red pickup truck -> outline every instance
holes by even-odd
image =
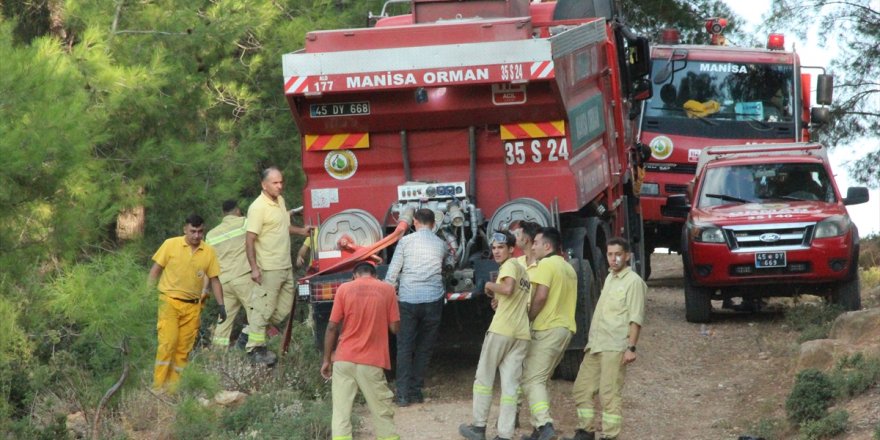
[[[713,298],[730,305],[733,298],[742,298],[743,304],[756,304],[766,297],[792,296],[807,293],[824,296],[847,310],[858,310],[861,306],[857,265],[859,250],[858,228],[850,219],[845,206],[863,203],[868,200],[867,187],[851,187],[843,198],[835,183],[825,147],[816,143],[790,143],[709,147],[702,152],[698,162],[696,176],[689,191],[690,202],[682,195],[669,196],[668,206],[686,220],[682,236],[682,253],[685,276],[686,319],[691,322],[707,322],[710,318]]]

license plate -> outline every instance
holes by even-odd
[[[770,268],[785,267],[787,263],[786,260],[786,252],[760,252],[755,254],[755,268]]]
[[[370,115],[370,102],[363,102],[330,103],[322,104],[310,104],[310,115],[312,118],[325,117],[333,117],[355,115]]]

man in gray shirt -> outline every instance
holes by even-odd
[[[389,266],[385,281],[398,287],[400,318],[400,329],[397,335],[397,392],[396,405],[407,406],[411,403],[421,403],[424,399],[422,392],[424,377],[440,325],[444,300],[445,289],[441,272],[444,259],[447,253],[446,244],[433,232],[434,222],[434,212],[424,208],[416,211],[414,215],[415,232],[403,237],[399,242]]]

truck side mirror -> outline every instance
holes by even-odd
[[[855,205],[865,203],[869,200],[869,193],[867,187],[850,187],[847,191],[847,195],[843,201],[845,205]]]
[[[826,124],[830,122],[831,116],[830,111],[828,107],[813,107],[811,110],[811,123],[815,126],[820,126]]]
[[[687,218],[692,206],[688,202],[686,194],[674,194],[668,196],[666,200],[666,205],[662,209],[662,214],[666,216],[680,218]]]
[[[833,76],[826,74],[819,74],[817,77],[817,81],[816,102],[820,105],[831,105],[833,98]]]

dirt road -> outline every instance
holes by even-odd
[[[796,334],[785,329],[781,312],[771,310],[756,314],[722,314],[713,316],[713,322],[701,333],[701,325],[685,322],[680,260],[677,255],[653,255],[655,277],[648,283],[647,318],[640,341],[637,362],[628,368],[624,396],[624,427],[621,439],[736,439],[762,418],[784,417],[783,403],[794,376],[791,359],[797,351]],[[395,417],[402,439],[458,439],[457,425],[471,422],[471,391],[479,350],[479,346],[444,350],[436,353],[426,391],[426,403],[398,409]],[[566,436],[572,436],[576,422],[574,403],[571,397],[571,382],[554,380],[551,384],[551,408],[557,431]],[[367,411],[362,407],[360,411],[363,421],[359,438],[371,438]],[[495,436],[494,424],[497,416],[498,387],[496,386],[496,404],[490,416],[489,439]],[[531,433],[531,427],[522,426],[516,435]],[[527,412],[523,409],[520,420],[527,421]]]

